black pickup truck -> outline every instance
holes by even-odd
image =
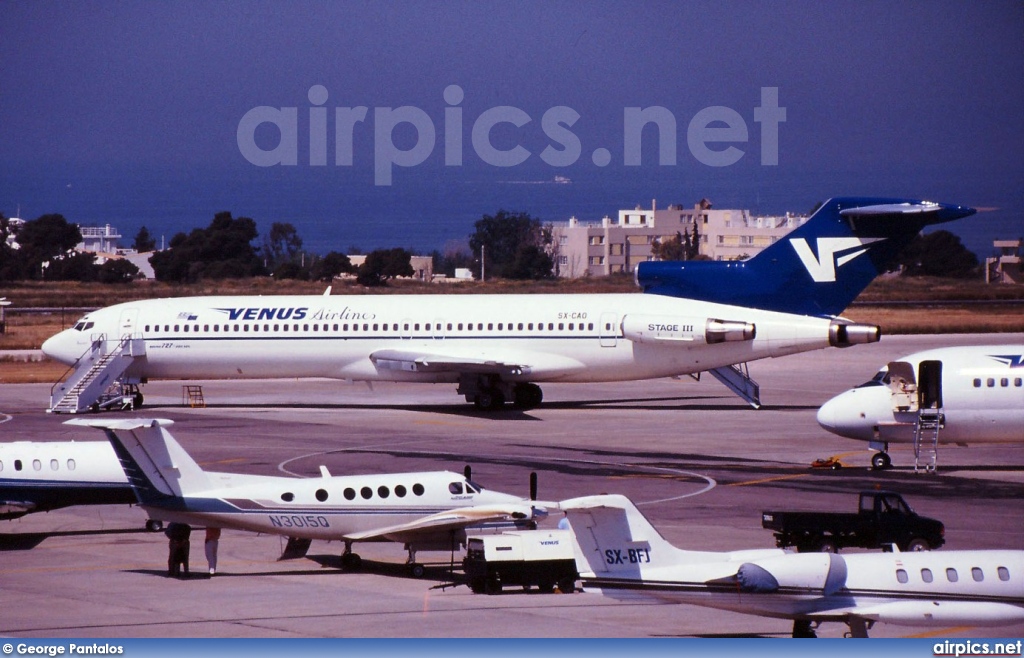
[[[898,493],[884,492],[861,492],[858,513],[847,513],[786,511],[762,511],[762,527],[773,530],[778,547],[795,546],[799,552],[817,551],[834,552],[846,547],[880,548],[888,549],[894,544],[902,551],[917,551],[937,548],[944,543],[944,526],[940,521],[917,515]]]

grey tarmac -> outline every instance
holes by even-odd
[[[891,451],[896,468],[882,473],[870,470],[867,446],[826,433],[815,422],[816,409],[833,395],[870,378],[879,366],[894,358],[935,346],[1023,342],[1024,334],[893,336],[876,343],[751,363],[751,375],[761,384],[763,409],[753,410],[711,378],[581,385],[545,384],[545,404],[536,410],[483,413],[462,402],[451,385],[367,384],[327,380],[203,381],[206,408],[182,407],[182,381],[153,382],[145,387],[146,408],[134,415],[175,419],[174,434],[206,469],[315,477],[322,463],[334,475],[473,467],[473,478],[484,486],[527,495],[529,472],[538,472],[541,499],[552,500],[605,492],[629,495],[671,542],[690,549],[725,550],[773,546],[772,534],[760,528],[760,511],[769,508],[852,510],[859,490],[878,487],[900,491],[918,511],[946,523],[946,549],[1024,548],[1024,445],[939,448],[939,475],[914,474],[910,447]],[[144,532],[145,513],[130,505],[71,508],[0,523],[1,636],[23,637],[787,637],[791,623],[685,605],[621,603],[592,594],[543,594],[510,590],[498,596],[473,595],[466,586],[438,587],[451,581],[449,553],[420,553],[429,567],[423,580],[407,576],[401,545],[357,544],[365,569],[354,573],[340,570],[341,543],[314,542],[306,558],[278,562],[284,538],[225,531],[221,539],[218,575],[207,579],[200,532],[193,533],[192,579],[165,578],[167,543],[162,533]],[[44,413],[49,386],[4,384],[0,389],[0,441],[99,440],[100,432],[63,426],[65,418]],[[1023,637],[1024,625],[938,629],[876,625],[871,637]],[[838,455],[845,467],[835,471],[810,468],[814,459]],[[818,630],[821,637],[841,637],[846,626],[826,623]]]

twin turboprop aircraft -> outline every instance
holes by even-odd
[[[466,529],[481,531],[535,527],[536,521],[547,516],[547,510],[531,500],[485,489],[465,476],[448,471],[344,476],[331,476],[322,465],[319,478],[292,478],[203,471],[167,430],[173,421],[162,419],[73,419],[65,424],[100,428],[107,436],[141,507],[155,520],[289,536],[290,546],[307,546],[312,539],[343,541],[345,546],[341,564],[347,568],[357,568],[362,560],[351,549],[354,542],[383,541],[402,542],[410,554],[408,563],[413,576],[423,576],[423,567],[414,560],[417,551],[455,551],[465,543]]]
[[[559,502],[577,541],[577,562],[584,589],[627,600],[643,599],[692,604],[760,616],[793,620],[793,637],[816,637],[812,625],[828,622],[846,622],[853,637],[864,637],[875,622],[903,625],[948,627],[962,624],[996,626],[1024,621],[1024,550],[937,551],[847,554],[825,553],[787,553],[778,548],[728,552],[704,552],[681,550],[667,542],[628,499],[619,495],[599,495]]]
[[[822,427],[838,435],[869,442],[869,448],[879,451],[872,458],[873,467],[881,469],[892,466],[888,451],[890,443],[908,443],[913,445],[918,461],[924,456],[934,459],[938,444],[1024,443],[1024,345],[1003,345],[950,347],[915,353],[887,364],[870,380],[831,399],[820,408],[816,418]]]
[[[974,209],[919,201],[859,198],[830,200],[803,226],[747,263],[660,264],[655,276],[646,268],[637,268],[638,281],[650,294],[359,296],[219,296],[149,300],[123,303],[88,313],[71,328],[48,339],[41,348],[51,358],[77,367],[74,375],[56,388],[49,410],[74,413],[103,405],[105,392],[119,385],[120,398],[142,402],[136,387],[150,379],[323,378],[458,384],[457,391],[478,408],[492,410],[511,402],[521,408],[537,407],[544,397],[538,383],[628,381],[710,372],[755,406],[760,406],[758,387],[735,364],[825,348],[878,341],[880,329],[835,317],[923,226],[968,216]]]

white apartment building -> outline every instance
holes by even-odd
[[[606,216],[599,222],[583,222],[573,216],[567,223],[552,225],[556,247],[555,257],[557,274],[562,277],[602,276],[622,272],[631,272],[638,263],[652,259],[652,245],[655,240],[663,241],[681,234],[698,235],[700,254],[714,260],[741,260],[752,257],[807,220],[806,216],[789,214],[778,216],[752,216],[748,210],[714,209],[708,199],[703,199],[691,209],[674,204],[659,210],[654,200],[650,209],[619,210],[616,221]]]
[[[82,236],[82,241],[75,247],[79,251],[107,254],[116,254],[118,250],[118,241],[122,236],[117,229],[108,224],[102,227],[84,226],[79,225],[79,229]]]

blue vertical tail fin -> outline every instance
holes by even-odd
[[[811,316],[838,316],[877,275],[893,267],[900,253],[924,227],[970,216],[976,210],[962,206],[903,199],[859,198],[832,198],[817,210],[808,221],[751,259],[740,262],[684,261],[644,262],[637,266],[636,280],[644,292]]]

